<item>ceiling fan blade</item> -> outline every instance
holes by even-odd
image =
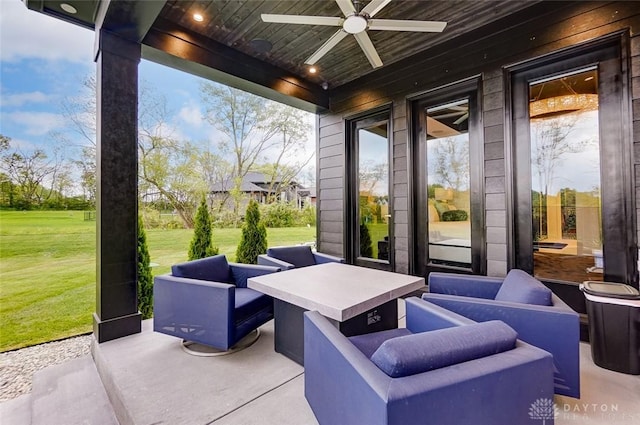
[[[314,16],[296,15],[266,14],[260,14],[263,22],[275,23],[296,24],[321,25],[330,26],[341,26],[344,20],[343,18],[337,17]]]
[[[382,66],[383,64],[375,48],[366,32],[361,32],[354,35],[358,43],[362,49],[373,68],[377,68]]]
[[[342,12],[346,17],[356,14],[357,12],[351,0],[335,0]]]
[[[349,34],[341,28],[329,38],[316,52],[305,61],[305,64],[312,65],[314,64],[327,53],[336,45]]]
[[[362,9],[361,14],[365,14],[369,16],[370,17],[372,17],[385,7],[388,4],[393,0],[373,0]]]
[[[432,21],[393,20],[385,19],[370,19],[369,22],[368,29],[373,30],[407,31],[422,32],[442,32],[447,24],[446,22]]]
[[[462,123],[463,122],[467,119],[468,119],[469,115],[470,114],[466,113],[459,118],[455,121],[454,122],[453,124],[457,125]]]

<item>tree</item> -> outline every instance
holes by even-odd
[[[441,183],[457,192],[469,187],[469,148],[468,137],[464,137],[448,137],[444,139],[437,140],[434,147],[435,165],[434,171],[439,180],[438,183]]]
[[[197,211],[195,220],[194,233],[190,246],[188,254],[188,259],[191,260],[203,258],[218,254],[219,248],[212,245],[212,226],[209,211],[205,197],[203,196]]]
[[[272,147],[273,161],[265,164],[258,169],[269,178],[268,184],[269,202],[275,201],[278,193],[284,188],[288,188],[290,184],[302,170],[314,158],[315,152],[309,155],[305,153],[304,148],[307,138],[312,129],[303,111],[281,104],[273,104],[270,115],[277,127],[277,132],[280,137]]]
[[[359,230],[360,250],[360,256],[369,258],[373,258],[373,251],[372,242],[369,230],[366,224],[362,223]]]
[[[148,319],[152,317],[153,313],[153,278],[150,266],[150,259],[143,222],[140,216],[138,216],[137,235],[137,289],[138,309],[142,315],[142,319]]]
[[[199,196],[207,190],[206,183],[198,166],[201,150],[193,144],[180,141],[176,139],[167,100],[143,82],[140,87],[138,132],[139,192],[144,195],[160,196],[164,200],[169,203],[180,217],[187,228],[193,228],[195,207]],[[80,171],[82,188],[88,199],[94,200],[96,188],[96,109],[95,95],[96,85],[95,77],[91,76],[84,80],[82,91],[75,97],[66,99],[62,108],[66,117],[70,121],[72,130],[80,137],[80,156],[74,162]]]
[[[242,229],[241,241],[237,249],[236,256],[236,261],[240,263],[256,264],[258,255],[266,253],[267,245],[266,227],[260,220],[259,204],[253,199],[250,201],[246,211],[245,223]]]
[[[294,157],[285,153],[301,143],[301,133],[305,131],[304,114],[254,95],[233,88],[211,83],[202,83],[202,99],[206,106],[207,115],[205,119],[220,133],[219,150],[231,163],[231,173],[224,181],[228,187],[222,188],[233,199],[233,210],[236,216],[244,193],[239,189],[243,178],[261,162],[270,155],[275,154],[276,163],[282,164],[283,159]],[[277,178],[281,170],[275,167],[274,174]]]
[[[41,149],[36,149],[29,151],[24,151],[18,148],[11,149],[11,139],[5,136],[0,136],[2,141],[2,155],[0,163],[0,172],[6,175],[15,187],[22,208],[30,208],[34,206],[39,206],[51,196],[57,183],[58,174],[63,168],[63,160],[58,149],[53,149],[53,157],[51,157]]]

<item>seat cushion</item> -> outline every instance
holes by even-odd
[[[235,308],[234,319],[236,324],[246,321],[259,312],[264,310],[273,309],[273,300],[271,297],[249,288],[235,288]]]
[[[522,270],[512,269],[505,278],[499,290],[496,295],[495,300],[537,305],[548,306],[552,306],[552,291],[539,281]]]
[[[371,361],[388,375],[394,378],[413,375],[495,354],[515,348],[517,333],[502,321],[489,321],[481,323],[461,326],[413,334],[390,339],[384,341],[371,357]]]
[[[371,358],[372,354],[379,348],[382,343],[389,339],[413,334],[412,332],[405,328],[394,329],[388,330],[350,337],[348,338],[360,351],[364,353],[367,358]]]
[[[217,255],[201,259],[194,260],[172,266],[172,276],[226,283],[232,283],[232,278],[229,266],[225,255]]]
[[[304,267],[317,264],[310,247],[308,246],[289,246],[287,247],[275,247],[267,249],[267,255],[292,264],[298,267]]]

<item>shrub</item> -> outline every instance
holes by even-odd
[[[365,223],[360,224],[359,236],[360,236],[360,256],[362,257],[373,258],[373,251],[372,242],[369,230]]]
[[[262,220],[266,227],[292,227],[297,225],[299,221],[299,210],[293,203],[287,202],[275,202],[270,204],[262,205],[260,209],[261,209]]]
[[[190,246],[188,254],[188,259],[191,260],[203,258],[218,254],[219,248],[212,245],[212,230],[211,219],[204,195],[198,209],[196,215],[194,227],[194,234]]]
[[[466,221],[468,218],[468,214],[466,211],[462,210],[451,210],[443,212],[441,217],[442,221]]]
[[[266,253],[267,246],[266,227],[260,220],[260,216],[259,205],[255,200],[251,200],[247,208],[245,218],[245,222],[242,228],[241,240],[236,253],[236,261],[242,263],[253,264],[257,262],[258,255]]]
[[[301,213],[302,219],[302,225],[316,226],[317,222],[317,216],[316,207],[312,205],[309,205],[304,208]]]
[[[150,266],[150,258],[142,218],[138,214],[137,237],[137,291],[138,309],[142,315],[142,319],[148,319],[152,317],[153,311],[153,278]]]

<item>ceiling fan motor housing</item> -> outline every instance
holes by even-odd
[[[367,20],[365,17],[358,15],[351,15],[344,20],[343,25],[343,29],[348,33],[353,34],[357,34],[362,32],[366,30],[367,26]]]

